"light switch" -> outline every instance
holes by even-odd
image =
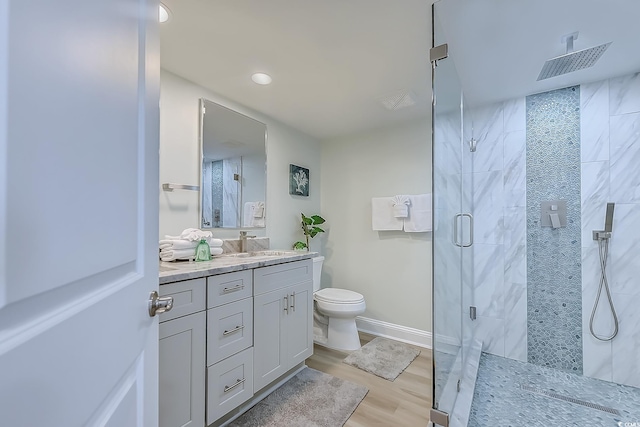
[[[550,214],[550,217],[552,228],[559,228],[561,227],[559,215],[555,213],[551,213],[553,214]]]
[[[553,205],[552,204],[550,208],[551,210],[552,211],[556,211],[558,210],[558,206],[554,204]]]

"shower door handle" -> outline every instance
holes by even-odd
[[[472,215],[468,213],[459,213],[453,216],[453,242],[456,246],[465,248],[473,245],[474,220]],[[458,219],[464,217],[469,218],[469,242],[466,244],[458,240],[459,236],[458,223]]]

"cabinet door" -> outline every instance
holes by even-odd
[[[313,308],[312,281],[308,281],[297,285],[286,288],[290,307],[289,308],[286,320],[287,350],[287,355],[290,362],[289,368],[304,361],[313,354],[313,327],[312,318]]]
[[[256,392],[286,372],[289,367],[285,348],[286,340],[285,332],[283,323],[287,315],[284,308],[288,309],[288,295],[286,290],[278,290],[260,295],[254,297],[254,392]]]
[[[159,427],[203,427],[205,420],[205,341],[206,313],[204,311],[162,323],[159,327]]]

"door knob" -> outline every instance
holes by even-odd
[[[157,290],[150,293],[148,309],[150,317],[153,317],[157,314],[167,312],[171,310],[173,306],[173,297],[159,297]]]

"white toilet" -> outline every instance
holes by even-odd
[[[363,314],[366,308],[364,297],[359,293],[343,289],[333,288],[320,289],[322,268],[324,256],[313,257],[313,280],[314,302],[314,341],[319,344],[334,349],[348,351],[360,349],[360,342],[355,321],[356,316]]]

